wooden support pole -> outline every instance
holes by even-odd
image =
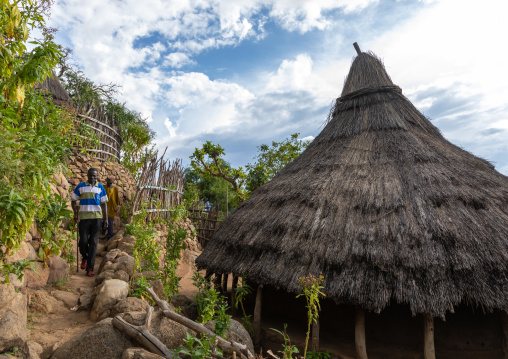
[[[232,284],[231,297],[231,306],[233,315],[236,316],[238,311],[235,306],[236,302],[236,290],[238,283],[239,277],[237,276],[233,276]]]
[[[502,358],[504,359],[508,359],[508,313],[504,311],[501,310],[500,313],[502,329]]]
[[[319,334],[320,326],[319,319],[318,317],[314,323],[313,321],[312,328],[312,350],[316,352],[320,351],[319,350]]]
[[[222,278],[222,273],[215,273],[215,277],[213,281],[214,288],[221,294],[222,294],[222,288],[221,284]]]
[[[361,53],[361,50],[358,44],[357,43],[356,41],[353,45],[358,55],[362,54]]]
[[[366,348],[365,325],[365,312],[362,308],[358,307],[356,309],[355,332],[355,339],[356,359],[368,359]]]
[[[253,322],[254,340],[256,345],[260,343],[261,337],[261,322],[262,300],[262,293],[263,285],[260,284],[257,289],[255,305],[254,312]]]
[[[424,336],[424,359],[435,359],[434,335],[434,320],[432,314],[424,314],[423,318]]]
[[[222,291],[225,296],[227,294],[228,286],[228,273],[224,273],[226,274],[223,274],[222,285]]]

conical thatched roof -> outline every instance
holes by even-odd
[[[53,97],[54,102],[59,105],[65,104],[70,105],[74,102],[73,101],[59,80],[57,75],[53,71],[52,78],[48,76],[44,82],[35,86],[37,88],[51,93]]]
[[[488,309],[508,309],[508,178],[494,170],[491,164],[448,142],[440,133],[411,103],[392,82],[380,61],[373,54],[361,53],[354,59],[342,93],[331,112],[328,124],[303,153],[268,183],[262,186],[227,219],[222,223],[197,261],[198,265],[217,273],[245,274],[252,281],[277,287],[295,293],[299,291],[297,277],[321,273],[325,275],[324,292],[337,302],[361,305],[368,310],[379,311],[392,302],[409,304],[413,313],[429,313],[441,315],[463,301]]]

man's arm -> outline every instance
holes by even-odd
[[[71,200],[71,206],[74,213],[74,220],[77,224],[78,220],[78,212],[76,206],[76,202],[75,200]]]

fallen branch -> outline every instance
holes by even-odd
[[[147,291],[152,297],[159,307],[162,309],[165,316],[195,331],[196,332],[204,334],[210,338],[216,336],[217,342],[218,347],[225,351],[235,351],[240,353],[244,355],[249,359],[254,359],[254,356],[251,354],[246,345],[232,341],[228,341],[217,335],[203,325],[195,322],[187,318],[176,313],[170,309],[166,301],[159,299],[159,298],[152,288],[146,288]]]
[[[149,332],[149,329],[153,311],[153,307],[149,306],[147,311],[144,326],[135,326],[127,322],[119,316],[113,317],[112,323],[115,328],[130,338],[135,340],[144,346],[150,351],[165,358],[173,358],[173,354],[169,350],[159,339]]]

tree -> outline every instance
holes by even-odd
[[[221,156],[225,156],[225,150],[219,145],[212,144],[211,141],[207,141],[201,149],[196,148],[194,152],[190,157],[191,161],[191,166],[196,172],[207,175],[223,179],[232,185],[232,189],[236,196],[238,197],[239,203],[243,202],[248,196],[243,185],[246,179],[246,175],[241,166],[237,169],[225,165],[226,163]]]
[[[310,143],[310,141],[303,141],[298,139],[299,133],[294,133],[288,138],[280,142],[273,141],[271,147],[265,144],[258,146],[258,150],[259,154],[254,158],[258,160],[253,164],[249,164],[245,167],[248,169],[248,173],[246,181],[246,188],[249,193],[251,193],[260,186],[269,181],[281,170],[301,154],[301,153]]]

